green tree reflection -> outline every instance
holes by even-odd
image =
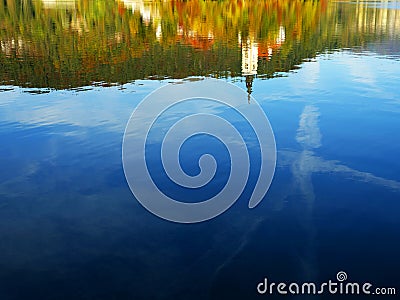
[[[392,32],[391,27],[399,25],[398,11],[368,7],[363,4],[332,3],[324,1],[276,0],[224,0],[152,1],[130,0],[118,1],[96,0],[5,0],[0,2],[0,64],[1,70],[0,81],[4,84],[38,87],[65,88],[89,85],[94,82],[113,83],[124,83],[141,78],[182,78],[190,76],[246,77],[250,93],[253,77],[270,78],[297,68],[304,59],[315,57],[318,53],[363,45],[371,41],[388,38]]]

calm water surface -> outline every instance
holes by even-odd
[[[5,0],[0,5],[0,299],[257,299],[256,285],[265,277],[274,282],[322,282],[335,279],[338,271],[345,271],[352,282],[371,282],[374,286],[396,287],[399,294],[400,212],[400,4],[396,1],[163,1]],[[274,180],[264,201],[253,211],[247,205],[257,174],[251,170],[249,184],[234,206],[216,219],[199,224],[183,225],[167,222],[149,213],[135,200],[125,180],[121,160],[122,134],[132,111],[146,95],[169,82],[180,83],[212,77],[235,83],[258,101],[270,120],[277,143],[277,166]],[[214,151],[222,170],[211,193],[216,193],[225,180],[227,164],[224,149],[203,137],[186,146],[185,167],[190,175],[198,172],[197,160],[192,160],[190,155]],[[204,112],[204,106],[194,103],[183,108],[186,113]],[[193,200],[189,194],[181,192],[182,201]],[[158,162],[159,157],[154,153],[149,164]],[[159,187],[169,187],[169,183],[161,181]],[[242,102],[252,104],[250,96]]]

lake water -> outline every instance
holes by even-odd
[[[241,1],[168,1],[4,0],[0,5],[0,299],[250,299],[263,297],[257,294],[257,284],[266,278],[273,282],[325,282],[336,279],[337,272],[346,271],[349,282],[369,282],[375,287],[396,287],[399,294],[400,241],[400,1]],[[133,110],[146,95],[169,83],[187,84],[206,77],[217,78],[243,88],[248,94],[242,102],[250,106],[255,99],[268,117],[276,139],[277,163],[274,179],[264,200],[254,209],[248,209],[248,202],[257,174],[250,170],[250,182],[236,203],[218,218],[195,224],[177,224],[158,218],[143,208],[131,192],[125,178],[121,158],[122,143],[125,127]],[[212,151],[221,161],[222,170],[214,179],[218,182],[205,192],[216,194],[226,178],[225,148],[201,136],[182,153],[186,170],[193,176],[198,172],[198,155]],[[174,195],[182,201],[198,201],[191,191],[176,190]],[[202,113],[206,108],[194,102],[184,108],[186,113]],[[157,165],[160,157],[155,153],[148,157],[148,165]],[[174,194],[174,188],[165,180],[157,184]],[[324,293],[310,298],[343,297]],[[265,297],[280,299],[282,295],[273,294]],[[292,295],[296,299],[306,299],[310,296]],[[256,164],[260,158],[254,157],[250,162]]]

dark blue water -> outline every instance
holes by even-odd
[[[400,291],[400,160],[400,73],[398,1],[314,1],[296,1],[273,5],[273,1],[225,3],[163,2],[120,1],[116,2],[91,1],[39,2],[5,0],[0,5],[0,82],[0,112],[0,300],[43,299],[128,299],[297,299],[354,298],[348,295],[257,295],[257,284],[267,278],[271,282],[313,282],[317,285],[335,279],[339,271],[347,272],[348,282],[370,282],[373,287],[395,287],[397,296],[370,296],[377,299],[397,299]],[[249,198],[257,180],[260,157],[254,134],[248,124],[232,111],[217,111],[221,115],[231,120],[244,136],[250,155],[250,177],[243,194],[231,208],[217,218],[197,224],[177,224],[160,219],[143,208],[132,194],[125,179],[121,156],[124,131],[131,114],[145,96],[170,82],[185,84],[196,79],[132,80],[139,78],[181,78],[189,75],[218,75],[251,93],[268,117],[274,132],[277,146],[277,166],[272,184],[265,198],[255,209],[248,209]],[[218,162],[218,169],[211,183],[200,192],[174,185],[161,166],[159,135],[184,113],[203,113],[217,108],[195,100],[159,120],[150,136],[147,154],[149,171],[163,192],[183,202],[201,201],[217,194],[229,179],[229,159],[226,147],[217,139],[200,134],[183,145],[180,161],[185,172],[192,176],[199,173],[198,159],[205,153],[211,153]],[[216,9],[207,20],[206,5]],[[232,28],[225,30],[224,17]]]
[[[30,89],[13,87],[0,93],[0,299],[248,299],[257,298],[256,286],[265,276],[274,282],[312,281],[321,282],[336,278],[336,272],[345,271],[352,281],[371,282],[374,286],[399,287],[400,249],[400,88],[400,62],[397,57],[371,52],[340,51],[332,54],[321,55],[311,62],[304,63],[298,71],[270,80],[254,80],[253,93],[270,120],[277,143],[277,166],[274,180],[264,201],[254,210],[247,209],[246,194],[229,210],[215,219],[200,224],[184,225],[164,221],[147,212],[133,197],[125,180],[121,160],[121,148],[124,129],[132,111],[143,97],[169,81],[138,81],[119,87],[90,87],[83,91],[69,90],[53,91],[43,94],[32,94]],[[208,144],[199,137],[185,151],[189,152],[213,149],[223,160],[224,147],[213,141]],[[196,174],[198,165],[189,160],[182,162],[188,173]],[[235,80],[236,85],[245,89],[245,82]],[[179,191],[180,198],[190,200],[183,191]],[[223,182],[226,174],[222,171],[217,177]],[[202,110],[193,105],[193,113]]]

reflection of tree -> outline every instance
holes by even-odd
[[[277,0],[223,1],[157,1],[147,2],[139,0],[110,1],[102,0],[35,1],[5,0],[0,3],[0,41],[1,45],[0,60],[2,71],[0,80],[20,85],[61,88],[86,85],[94,81],[101,81],[121,83],[150,76],[179,78],[195,75],[233,76],[250,75],[269,78],[275,76],[276,72],[284,72],[294,68],[304,60],[326,50],[360,45],[393,32],[388,24],[398,24],[397,14],[386,11],[387,17],[383,18],[385,11],[353,5],[342,11],[340,3],[328,4],[324,1]],[[250,73],[243,69],[243,51],[238,51],[238,44],[244,49],[250,49],[254,69]],[[373,20],[383,24],[376,34]]]

